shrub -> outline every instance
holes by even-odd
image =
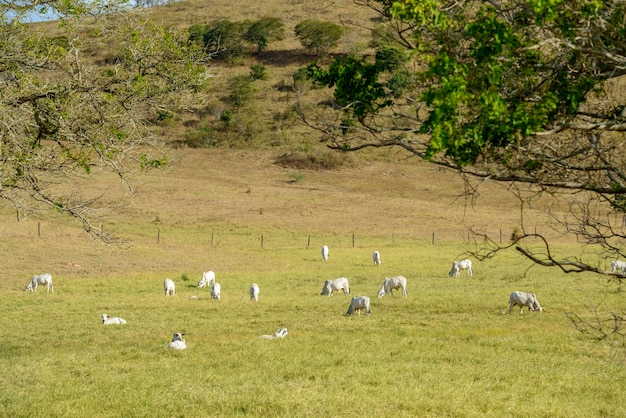
[[[251,97],[253,93],[254,89],[252,83],[252,78],[248,76],[236,76],[231,79],[229,83],[229,87],[230,93],[228,97],[231,104],[236,108],[240,108],[247,104]]]
[[[251,66],[251,78],[254,80],[267,80],[268,78],[267,68],[264,66],[260,64],[254,64],[252,65]]]
[[[312,20],[306,20],[297,24],[295,28],[295,35],[306,49],[314,53],[318,56],[322,56],[327,55],[328,51],[337,45],[343,34],[343,28],[335,23]]]
[[[256,45],[258,55],[261,54],[263,50],[267,47],[270,41],[282,40],[284,37],[284,24],[280,18],[272,17],[265,17],[251,24],[248,28],[244,36],[245,40]]]

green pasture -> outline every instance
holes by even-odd
[[[594,311],[604,315],[626,305],[618,286],[589,275],[566,275],[553,269],[529,268],[528,262],[511,252],[484,263],[474,262],[475,277],[448,278],[451,261],[462,253],[462,244],[379,237],[362,237],[352,246],[351,237],[329,237],[330,261],[322,262],[317,237],[307,249],[307,237],[284,231],[268,232],[261,249],[259,233],[232,229],[210,245],[209,238],[165,232],[160,243],[137,240],[134,246],[113,255],[127,266],[109,274],[55,274],[55,294],[23,292],[28,276],[2,281],[0,364],[0,417],[215,417],[238,416],[335,417],[369,416],[374,417],[621,417],[626,416],[626,357],[619,341],[593,342],[581,338],[566,316],[570,312],[592,317]],[[324,279],[348,276],[354,294],[372,297],[372,316],[345,316],[350,296],[320,297]],[[534,291],[546,312],[503,315],[511,290]],[[398,295],[375,298],[383,278],[401,274],[408,278],[408,299]],[[209,290],[195,288],[203,270],[214,270],[222,287],[222,301],[210,300]],[[175,331],[186,331],[187,351],[169,352],[166,345]],[[101,313],[126,318],[127,326],[101,326]],[[161,283],[166,276],[174,279],[178,289],[175,297],[164,297]],[[284,324],[290,332],[284,340],[261,340],[258,336],[272,333]],[[261,287],[259,303],[248,301],[248,288],[253,281]],[[375,267],[370,259],[373,249],[381,251],[383,264]],[[198,241],[203,250],[191,250]],[[144,268],[153,259],[155,269]]]

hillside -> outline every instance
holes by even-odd
[[[168,148],[171,164],[166,170],[135,178],[136,196],[126,198],[122,207],[114,206],[118,194],[109,195],[111,207],[103,206],[102,217],[105,227],[131,246],[124,253],[125,265],[117,265],[118,252],[87,245],[78,252],[76,242],[86,242],[87,238],[79,226],[66,219],[32,217],[17,223],[10,207],[5,207],[4,233],[15,242],[26,240],[32,247],[28,254],[13,257],[7,277],[22,276],[24,269],[44,270],[52,263],[64,274],[107,274],[114,271],[202,270],[204,263],[198,255],[193,262],[184,256],[161,266],[143,258],[144,252],[166,247],[170,241],[178,254],[195,255],[202,250],[184,237],[186,232],[199,230],[220,238],[234,230],[245,230],[255,244],[262,234],[271,246],[271,230],[280,230],[299,235],[290,245],[300,246],[311,237],[315,246],[318,239],[335,240],[339,245],[350,246],[352,237],[374,237],[386,246],[406,240],[428,243],[443,241],[459,243],[459,253],[466,250],[463,245],[482,240],[481,233],[498,242],[507,242],[513,230],[520,226],[519,201],[506,192],[507,186],[487,182],[480,185],[477,199],[469,202],[464,195],[466,184],[455,174],[420,161],[399,150],[364,152],[345,156],[326,150],[316,134],[299,123],[291,113],[296,93],[288,87],[293,73],[314,58],[304,51],[293,35],[294,25],[305,19],[329,20],[344,25],[347,32],[335,53],[344,53],[354,48],[367,48],[365,27],[370,24],[371,11],[348,0],[329,3],[320,1],[264,2],[252,8],[245,1],[189,1],[138,11],[153,20],[183,31],[193,24],[220,19],[235,21],[251,20],[264,16],[280,17],[286,25],[285,40],[269,44],[269,49],[260,56],[251,54],[240,63],[211,62],[211,71],[215,76],[207,93],[206,107],[183,113],[154,128]],[[269,79],[255,82],[256,91],[249,103],[236,113],[228,129],[220,125],[218,114],[228,107],[228,79],[249,72],[252,63],[260,63],[267,67]],[[536,201],[524,222],[527,229],[550,235],[549,218],[541,211],[553,203],[547,199]],[[329,161],[331,169],[278,165],[275,160],[282,155],[303,155]],[[110,178],[103,183],[86,181],[85,188],[95,195],[115,187],[118,179]],[[94,47],[85,49],[95,63],[106,61],[108,51]],[[58,22],[45,22],[42,26],[52,34]],[[212,137],[197,141],[199,133],[211,132]],[[170,235],[178,230],[181,234],[172,243]],[[56,248],[47,251],[51,239]],[[158,237],[160,247],[153,247]],[[82,266],[77,273],[73,265]]]

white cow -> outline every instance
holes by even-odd
[[[254,302],[258,301],[260,290],[259,286],[255,283],[253,283],[249,289],[250,295],[251,300],[256,301]]]
[[[221,296],[221,287],[219,283],[215,281],[211,288],[211,299],[215,299],[220,300]]]
[[[472,267],[472,263],[470,259],[463,259],[465,260],[458,261],[454,261],[452,265],[451,271],[449,273],[449,277],[455,276],[456,277],[460,277],[460,272],[463,270],[467,270],[468,276],[473,276]]]
[[[171,350],[173,349],[178,350],[185,350],[187,347],[184,339],[182,337],[186,334],[182,333],[174,333],[171,341],[168,345],[168,349]]]
[[[128,322],[127,321],[119,317],[110,317],[105,313],[103,314],[102,315],[102,324],[105,325],[125,324]]]
[[[208,272],[203,272],[202,277],[202,279],[198,282],[197,286],[198,288],[209,287],[215,282],[215,273],[212,271],[206,271]]]
[[[175,284],[172,279],[168,278],[166,278],[163,284],[165,296],[174,296],[175,294]]]
[[[370,298],[367,296],[352,297],[347,313],[347,315],[352,315],[356,311],[360,315],[361,310],[365,310],[367,316],[371,315],[370,314]]]
[[[266,339],[285,338],[285,337],[288,333],[287,329],[284,325],[272,335],[269,335],[265,334],[260,336],[259,338],[262,339]]]
[[[407,279],[403,276],[396,276],[391,278],[385,278],[378,293],[378,298],[382,298],[384,295],[388,294],[393,295],[392,290],[396,290],[401,289],[404,297],[407,297]]]
[[[52,278],[51,274],[46,273],[44,274],[36,275],[32,276],[25,288],[25,291],[37,291],[39,285],[46,285],[47,293],[51,291],[54,293]]]
[[[379,251],[374,251],[372,257],[374,264],[378,266],[379,265],[381,265],[381,259]]]
[[[523,312],[523,307],[526,306],[529,311],[537,311],[542,312],[543,310],[538,301],[535,294],[533,293],[515,291],[510,294],[510,304],[509,313],[512,313],[513,306],[520,306],[520,314],[524,313]],[[503,310],[503,314],[505,314],[507,310]]]
[[[324,245],[323,247],[322,245],[321,251],[322,259],[325,261],[327,261],[329,256],[329,250],[328,246]]]
[[[624,261],[619,260],[615,260],[611,262],[612,273],[613,272],[614,273],[618,271],[618,270],[622,273],[626,273],[626,262]]]
[[[335,291],[342,291],[346,294],[350,294],[349,282],[347,278],[339,278],[331,280],[326,280],[324,284],[323,288],[320,294],[325,295],[332,296]]]

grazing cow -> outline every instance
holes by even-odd
[[[331,280],[326,280],[324,284],[323,288],[320,294],[325,295],[332,296],[335,291],[342,291],[346,294],[350,294],[349,282],[347,278],[338,278]]]
[[[626,262],[624,261],[619,260],[615,260],[611,262],[612,273],[613,272],[614,273],[618,271],[618,270],[622,273],[626,273]]]
[[[329,256],[329,250],[328,246],[324,245],[323,247],[322,245],[321,251],[322,259],[325,261],[327,261]]]
[[[458,261],[454,261],[452,265],[451,271],[449,273],[449,277],[455,276],[456,277],[460,277],[460,272],[463,270],[467,270],[468,276],[473,276],[472,267],[472,263],[470,259],[463,259],[465,260]]]
[[[184,339],[182,337],[186,334],[182,333],[178,333],[178,332],[173,334],[173,337],[171,341],[168,345],[168,349],[170,350],[174,349],[177,350],[185,350],[187,347]]]
[[[117,317],[110,317],[105,313],[103,314],[102,315],[102,324],[105,325],[125,324],[128,323],[124,319]]]
[[[378,298],[382,298],[384,295],[388,294],[393,295],[392,290],[396,290],[401,289],[404,297],[407,297],[407,289],[406,291],[407,283],[407,279],[402,276],[397,276],[390,278],[385,278],[378,293]]]
[[[52,278],[51,274],[46,273],[44,274],[36,275],[32,276],[25,288],[25,291],[37,291],[39,285],[46,285],[47,293],[51,291],[54,293]]]
[[[203,272],[202,279],[198,282],[197,287],[199,288],[206,287],[210,287],[215,281],[215,273],[212,271],[206,271],[208,272]]]
[[[361,310],[365,310],[366,316],[370,316],[370,298],[367,296],[352,297],[347,313],[347,315],[352,315],[356,311],[360,317]]]
[[[258,299],[260,291],[259,286],[255,283],[253,283],[249,289],[250,295],[251,300],[256,301],[254,302],[258,301]]]
[[[260,336],[259,338],[262,339],[268,339],[285,338],[285,337],[288,333],[287,329],[284,325],[272,335],[269,335],[265,334]]]
[[[513,306],[520,306],[520,314],[524,313],[523,312],[523,307],[526,306],[529,311],[538,311],[540,312],[544,310],[540,305],[534,293],[531,293],[515,291],[510,294],[510,304],[509,313],[512,313]],[[505,314],[507,310],[503,310],[503,314]]]
[[[172,279],[168,278],[166,278],[163,283],[165,296],[174,296],[175,294],[175,284]]]
[[[211,288],[211,299],[215,299],[220,300],[221,296],[221,287],[219,283],[215,281]]]
[[[379,251],[374,251],[372,257],[374,264],[378,266],[381,265],[381,259]]]

